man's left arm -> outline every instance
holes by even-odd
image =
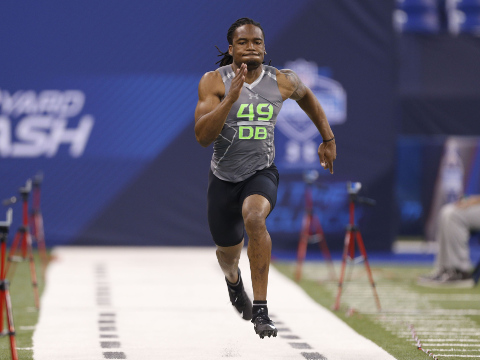
[[[333,162],[336,158],[336,147],[334,135],[329,124],[323,108],[313,93],[300,79],[296,73],[291,70],[285,69],[280,71],[281,75],[277,77],[283,97],[294,99],[302,109],[309,117],[318,129],[323,139],[318,149],[318,153],[320,160],[322,166],[333,174]]]
[[[457,206],[460,208],[467,208],[473,206],[479,205],[480,203],[480,195],[474,195],[467,197],[457,202]]]

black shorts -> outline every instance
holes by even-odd
[[[242,214],[242,206],[246,197],[253,194],[258,194],[264,196],[270,203],[271,207],[270,212],[272,211],[276,204],[279,175],[276,167],[273,163],[270,167],[256,172],[254,175],[243,181],[236,183],[229,182],[218,179],[210,169],[207,200],[208,202],[208,222],[213,239],[216,245],[224,247],[234,246],[240,243],[244,237],[244,224]]]

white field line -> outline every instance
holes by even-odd
[[[470,339],[458,338],[427,338],[423,341],[428,341],[432,342],[441,343],[443,347],[444,345],[444,343],[452,342],[457,343],[480,343],[480,340],[477,338]]]
[[[449,343],[431,343],[427,341],[423,342],[423,345],[431,347],[434,346],[448,346],[463,347],[461,348],[468,347],[480,347],[480,344],[467,344]]]
[[[18,328],[19,330],[23,330],[27,331],[29,330],[33,330],[37,327],[35,326],[19,326]]]
[[[441,352],[473,352],[480,351],[480,349],[452,349],[432,348],[432,351]]]
[[[433,325],[429,327],[427,324],[424,328],[426,330],[419,330],[423,333],[426,334],[431,332],[435,332],[437,330],[436,326],[447,326],[445,327],[451,326],[450,324],[446,324],[442,325],[443,324],[436,325],[438,324],[431,324]],[[391,325],[385,326],[387,325],[384,321],[382,327],[386,330],[393,331],[397,329],[399,327]],[[451,333],[450,336],[453,337],[458,337],[458,333]],[[438,332],[443,334],[446,331],[439,330]],[[473,325],[468,323],[466,325],[465,323],[465,327]],[[460,327],[462,325],[457,323],[456,325]],[[462,336],[464,335],[466,334],[462,334]],[[432,330],[432,329],[436,329],[435,330]]]
[[[441,320],[437,320],[427,321],[429,320],[417,321],[413,320],[418,327],[419,328],[424,328],[431,329],[432,327],[443,326],[462,325],[461,328],[465,328],[472,327],[477,324],[472,321],[462,321],[464,322],[449,320],[445,321]],[[385,327],[389,329],[389,320],[391,320],[392,319],[388,319],[386,320],[382,320],[381,322],[385,323]]]
[[[445,301],[454,301],[458,302],[463,301],[476,302],[480,301],[480,295],[468,294],[445,294],[440,297],[436,295],[431,294],[427,294],[425,295],[429,300],[438,302]]]
[[[428,324],[439,324],[458,323],[459,321],[458,317],[446,317],[441,319],[437,318],[433,318],[430,316],[426,317],[422,317],[414,316],[415,317],[407,316],[403,316],[384,314],[380,314],[377,318],[381,321],[390,322],[394,318],[400,318],[404,321],[414,321],[419,324],[423,323]],[[477,324],[469,318],[464,318],[464,322],[466,323]]]
[[[404,310],[398,308],[394,309],[383,310],[388,311],[388,315],[392,316],[396,314],[399,319],[403,316],[415,315],[423,317],[442,316],[455,316],[459,317],[466,316],[476,316],[480,315],[480,310],[474,309],[429,309],[431,310],[423,309],[414,310],[410,309]],[[366,310],[365,312],[361,312],[365,314],[378,315],[378,311]]]
[[[415,329],[417,333],[422,334],[420,333],[427,334],[432,333],[447,334],[451,334],[452,332],[457,334],[460,333],[465,334],[478,335],[480,334],[480,330],[477,326],[477,328],[471,328],[453,327],[445,329],[436,329],[432,330],[432,327],[418,327],[418,329],[415,325]]]
[[[474,334],[446,334],[443,332],[437,333],[439,332],[424,332],[421,334],[424,341],[429,340],[433,337],[437,337],[439,336],[446,335],[451,338],[457,340],[451,340],[454,341],[460,341],[463,339],[471,338],[471,339],[475,340],[475,339],[480,342],[479,337]],[[411,331],[403,330],[398,331],[398,328],[389,328],[388,331],[394,332],[399,336],[404,337],[408,337],[408,333],[409,335]]]
[[[468,355],[450,354],[440,354],[437,356],[443,357],[441,358],[445,357],[466,358],[473,358],[480,359],[480,357],[477,355]]]
[[[380,319],[384,319],[391,322],[391,319],[400,319],[404,321],[410,322],[417,321],[438,321],[438,317],[432,317],[432,315],[424,315],[426,314],[420,315],[422,314],[412,316],[410,315],[404,315],[397,313],[390,314],[386,313],[382,313],[379,315],[378,311],[374,314]],[[456,315],[452,316],[447,314],[446,316],[442,316],[442,320],[449,321],[459,321],[459,318],[464,319],[464,321],[472,321],[468,319],[470,318],[465,318],[464,315]]]
[[[226,357],[255,360],[275,359],[282,360],[304,360],[308,358],[334,360],[395,360],[392,356],[370,341],[357,334],[328,310],[318,305],[295,284],[271,267],[270,271],[268,300],[270,312],[275,321],[281,322],[279,336],[262,340],[255,334],[251,322],[240,319],[229,302],[226,285],[215,256],[215,248],[60,248],[55,250],[56,261],[48,267],[47,284],[41,302],[40,316],[33,338],[35,360],[89,360],[121,355],[129,360],[161,359],[176,360],[222,360]],[[251,283],[247,255],[243,252],[240,264],[246,289],[251,294]],[[309,344],[311,349],[295,348],[292,343]],[[115,319],[115,323],[100,323],[107,319]]]
[[[467,335],[463,335],[456,337],[450,334],[448,338],[437,338],[438,334],[422,334],[422,338],[424,342],[432,341],[441,342],[455,342],[462,343],[462,342],[479,343],[480,345],[480,340],[477,336]],[[411,339],[411,331],[398,331],[394,333],[399,337],[409,339]],[[444,334],[439,334],[442,335]]]

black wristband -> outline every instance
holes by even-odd
[[[327,140],[323,140],[324,144],[325,142],[329,142],[336,139],[335,138],[335,137],[330,138],[332,139]]]

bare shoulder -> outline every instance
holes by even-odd
[[[298,76],[293,70],[287,69],[277,70],[277,82],[281,93],[284,99],[290,98],[294,100],[299,100],[304,96],[306,89],[300,78]]]
[[[199,85],[199,95],[204,95],[206,96],[211,95],[215,95],[221,98],[225,95],[225,87],[222,80],[221,75],[216,69],[215,71],[211,71],[204,74],[201,79]]]
[[[221,76],[218,70],[213,70],[215,71],[210,71],[205,73],[202,77],[201,81],[210,81],[214,82],[217,81],[222,81]]]
[[[277,80],[279,86],[291,89],[292,91],[295,89],[299,79],[297,75],[293,70],[288,69],[284,69],[278,70],[277,68],[277,74],[276,72]]]

